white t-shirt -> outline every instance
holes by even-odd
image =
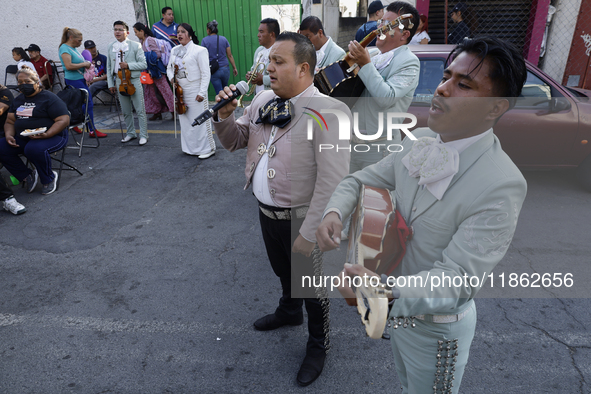
[[[427,38],[428,42],[430,42],[430,38],[427,32],[425,31],[423,31],[419,33],[414,35],[409,44],[410,45],[419,45],[423,39]]]

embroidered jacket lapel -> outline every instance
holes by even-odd
[[[287,126],[282,129],[278,129],[277,135],[275,139],[276,140],[280,138],[284,135],[291,130],[291,129],[299,120],[302,116],[304,112],[304,107],[307,107],[317,88],[313,87],[310,89],[297,99],[296,104],[293,105],[293,111],[292,118],[290,122]]]

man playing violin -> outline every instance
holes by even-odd
[[[127,128],[127,134],[121,141],[125,143],[137,138],[134,122],[133,109],[134,107],[138,117],[140,131],[139,145],[145,145],[148,139],[147,126],[147,121],[144,102],[143,89],[140,80],[141,71],[147,68],[147,63],[140,43],[128,39],[129,27],[125,22],[115,21],[113,30],[116,40],[108,46],[107,76],[108,86],[112,94],[117,92]]]
[[[346,177],[332,195],[316,235],[321,251],[335,249],[340,244],[341,218],[349,215],[357,204],[361,184],[390,190],[400,214],[411,235],[406,240],[406,253],[390,276],[396,278],[391,305],[389,314],[391,343],[397,372],[405,393],[458,393],[476,327],[476,307],[473,299],[484,284],[472,280],[488,276],[505,254],[512,240],[527,187],[525,179],[501,147],[498,139],[493,133],[493,127],[501,116],[515,105],[527,76],[525,63],[519,49],[492,36],[464,40],[450,55],[451,62],[444,72],[429,109],[428,128],[414,130],[415,141],[405,137],[402,153],[394,153],[377,163]],[[343,273],[347,276],[376,275],[359,264],[346,264]],[[445,276],[455,280],[444,285],[428,279]],[[348,297],[354,297],[349,287],[341,291]]]

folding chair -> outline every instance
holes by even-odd
[[[85,129],[87,133],[90,133],[89,125],[88,125],[90,121],[88,113],[89,95],[88,91],[84,89],[78,88],[83,92],[85,99],[85,104],[84,119],[80,122],[76,122],[75,124],[71,124],[68,128],[73,140],[77,146],[70,146],[67,148],[79,149],[79,157],[81,157],[83,147],[94,148],[98,148],[100,145],[100,139],[96,138],[96,145],[90,145],[84,144],[84,140],[85,132],[84,134]],[[77,127],[83,131],[80,138],[79,143],[76,139],[75,133],[73,129]]]
[[[117,93],[113,94],[108,87],[106,87],[95,92],[93,98],[95,98],[100,101],[102,105],[106,105],[105,101],[98,95],[103,92],[107,93],[110,97],[111,99],[109,105],[109,109],[110,113],[112,111],[112,107],[115,106],[117,110],[118,109],[117,104]]]
[[[52,152],[51,153],[51,159],[60,163],[59,169],[58,172],[58,178],[56,188],[58,191],[62,176],[62,171],[64,166],[69,167],[64,169],[74,171],[76,171],[79,175],[83,175],[76,167],[64,161],[66,149],[69,147],[66,144],[62,149]],[[57,154],[60,150],[62,151],[61,158],[54,157],[54,155],[57,156]]]
[[[59,85],[61,91],[62,89],[63,91],[64,87],[59,74],[58,68],[55,62],[51,60],[47,60],[44,64],[44,67],[46,75],[48,74],[48,67],[51,67],[52,71],[53,82],[51,79],[48,79],[49,85],[49,90],[53,92],[53,88],[57,85]]]
[[[67,170],[76,171],[79,175],[83,176],[83,173],[74,166],[66,162],[65,161],[65,152],[68,147],[66,142],[63,148],[50,152],[50,156],[52,160],[60,163],[58,174],[58,178],[56,186],[56,191],[58,191],[62,176],[62,172],[64,169]],[[33,165],[27,157],[26,162],[26,166],[30,167],[34,169]],[[59,151],[63,152],[62,153],[60,158],[56,157]],[[23,189],[25,186],[24,182],[22,182]],[[65,165],[68,168],[64,168]]]
[[[4,85],[8,88],[12,90],[14,90],[20,93],[18,90],[18,85],[7,85],[7,78],[8,74],[11,74],[15,76],[16,79],[16,74],[18,70],[18,66],[16,65],[8,65],[6,68],[5,72],[5,76]]]

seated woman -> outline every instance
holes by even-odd
[[[67,144],[68,139],[67,128],[69,124],[70,118],[66,104],[53,93],[43,90],[37,73],[33,70],[23,68],[17,72],[18,89],[23,93],[15,98],[11,107],[4,127],[5,133],[5,138],[0,139],[0,161],[9,172],[20,181],[25,182],[29,193],[33,192],[40,180],[42,187],[41,194],[47,195],[53,193],[57,187],[58,172],[52,170],[50,153],[60,150]],[[39,134],[28,136],[20,135],[24,130],[40,129],[47,129]],[[34,165],[35,169],[29,169],[18,155],[22,154]]]

